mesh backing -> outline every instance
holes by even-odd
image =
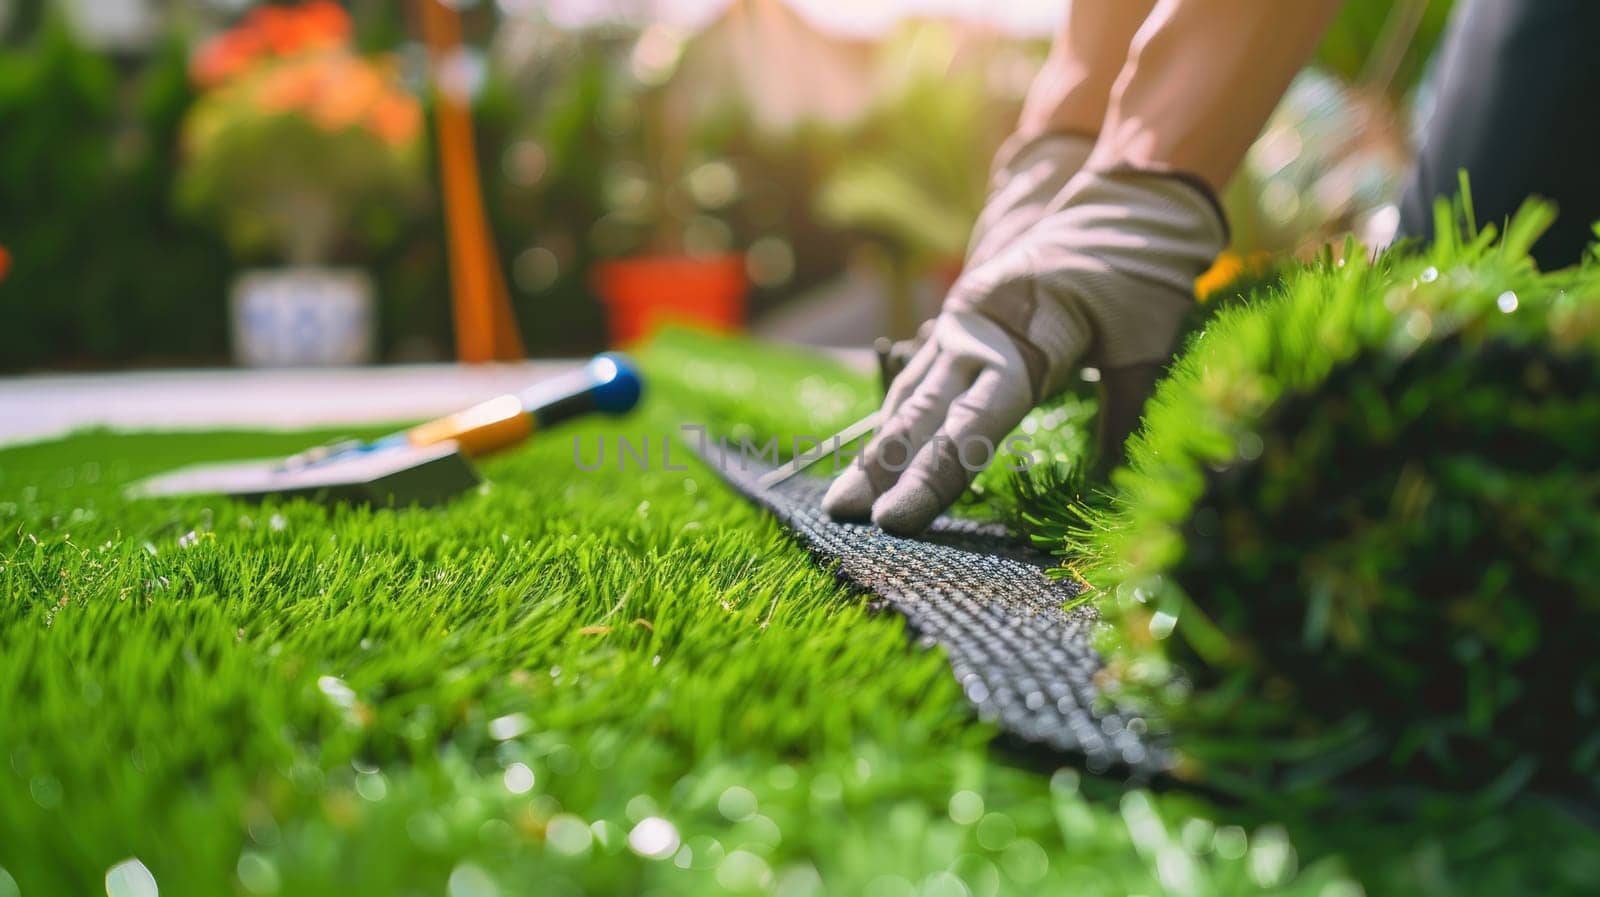
[[[1170,752],[1148,734],[1144,719],[1104,706],[1095,681],[1104,664],[1089,642],[1096,615],[1090,607],[1063,608],[1079,591],[1077,584],[1044,576],[1050,558],[1017,541],[1002,526],[943,516],[919,539],[898,538],[871,526],[833,522],[819,509],[828,480],[803,474],[766,490],[757,481],[768,469],[732,450],[722,454],[713,443],[705,460],[738,491],[775,515],[821,564],[832,567],[843,582],[904,616],[922,646],[943,646],[963,691],[982,717],[1024,741],[1082,757],[1086,767],[1096,773],[1118,768],[1143,776],[1166,770],[1171,762]]]

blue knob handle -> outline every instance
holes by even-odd
[[[596,410],[612,414],[626,413],[635,407],[642,393],[642,379],[633,361],[623,353],[608,352],[597,356],[589,362],[586,369],[592,379],[591,392]]]

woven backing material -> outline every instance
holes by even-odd
[[[1063,608],[1079,591],[1077,584],[1044,576],[1049,558],[1018,542],[999,525],[941,516],[921,539],[898,538],[871,526],[832,522],[819,508],[828,481],[819,477],[799,475],[772,489],[762,489],[757,480],[768,469],[731,451],[721,455],[713,444],[706,461],[737,490],[775,515],[823,565],[834,565],[841,580],[904,616],[923,646],[942,645],[965,694],[982,716],[1023,740],[1082,756],[1086,767],[1097,773],[1119,768],[1143,777],[1169,768],[1171,754],[1148,734],[1144,719],[1104,707],[1094,681],[1104,664],[1089,642],[1096,615],[1090,607]]]

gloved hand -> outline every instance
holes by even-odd
[[[964,268],[970,269],[990,260],[1043,218],[1050,203],[1082,168],[1094,147],[1094,138],[1079,134],[1047,132],[1032,136],[1014,135],[1003,143],[996,154],[990,181],[988,196],[970,237]]]
[[[1080,172],[1047,204],[1037,222],[993,256],[969,268],[953,286],[927,340],[893,384],[884,403],[885,420],[860,457],[831,485],[822,506],[835,519],[870,519],[890,533],[917,533],[958,497],[1030,409],[1065,386],[1087,354],[1108,377],[1125,383],[1124,370],[1139,372],[1134,380],[1154,380],[1147,372],[1167,358],[1192,298],[1192,285],[1225,244],[1225,226],[1210,193],[1183,178],[1157,173],[1119,170]],[[1125,419],[1124,410],[1104,409]]]
[[[1084,164],[1095,146],[1093,138],[1077,133],[1045,132],[1033,135],[1014,134],[998,148],[990,176],[988,196],[971,233],[963,266],[967,271],[987,261],[1003,249],[1012,245],[1045,215],[1048,206]],[[903,370],[918,348],[926,342],[934,321],[925,321],[915,337],[893,342],[881,337],[880,361],[886,392],[893,373]]]

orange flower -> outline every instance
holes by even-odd
[[[295,12],[288,7],[264,6],[254,10],[246,21],[246,26],[255,29],[264,45],[275,55],[289,55],[299,48],[298,18]]]
[[[370,128],[381,139],[393,146],[402,146],[416,140],[421,131],[423,120],[420,104],[411,95],[392,90],[374,105],[368,123]]]
[[[277,55],[286,56],[313,49],[334,47],[342,44],[349,38],[351,29],[348,16],[337,3],[320,0],[297,7],[267,6],[257,8],[246,22],[246,26],[258,29],[264,43]]]
[[[11,267],[11,256],[8,250],[4,246],[0,246],[0,282],[4,281]]]
[[[312,48],[340,46],[348,42],[352,32],[352,23],[347,13],[339,4],[330,0],[314,0],[300,7],[299,11],[304,37]]]
[[[336,131],[356,124],[365,117],[383,92],[384,85],[378,71],[373,67],[355,59],[345,59],[333,64],[325,71],[321,92],[311,110],[312,119],[327,130]]]
[[[316,102],[323,89],[324,78],[318,65],[310,64],[295,64],[278,67],[267,73],[257,88],[257,98],[263,108],[269,112],[286,112],[310,107]]]
[[[314,0],[299,7],[267,6],[257,8],[238,25],[205,43],[196,54],[192,69],[194,80],[203,86],[216,86],[238,75],[268,56],[285,57],[315,50],[333,49],[346,45],[353,31],[348,14],[333,0]]]
[[[251,30],[241,28],[223,33],[205,43],[197,52],[192,64],[192,77],[198,84],[208,87],[216,86],[234,77],[255,64],[264,48],[257,33]]]
[[[1195,279],[1194,290],[1196,298],[1201,302],[1207,301],[1213,294],[1234,282],[1245,270],[1243,259],[1238,254],[1231,251],[1223,251],[1215,260],[1211,267]]]
[[[1218,293],[1232,286],[1244,277],[1259,274],[1266,270],[1271,261],[1271,254],[1259,250],[1244,256],[1227,249],[1219,255],[1211,267],[1194,281],[1194,293],[1199,302],[1204,303]]]

